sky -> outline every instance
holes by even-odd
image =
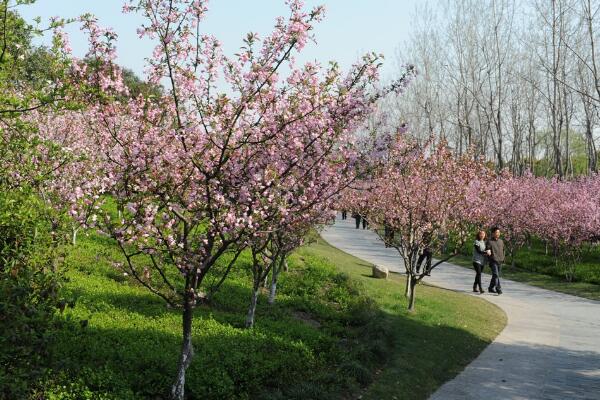
[[[419,0],[305,0],[307,7],[322,4],[326,7],[326,17],[315,29],[317,44],[310,44],[296,60],[301,61],[318,61],[324,63],[335,59],[343,67],[348,67],[362,54],[369,51],[384,53],[386,60],[381,73],[384,80],[393,78],[398,72],[397,48],[409,37],[411,26],[411,16]],[[18,12],[29,21],[38,16],[47,21],[52,16],[73,17],[89,12],[97,16],[101,25],[112,27],[119,36],[118,45],[118,63],[131,69],[141,76],[144,69],[144,58],[150,56],[153,45],[151,41],[139,39],[135,30],[143,21],[141,16],[120,13],[124,0],[38,0],[33,5],[21,6]],[[214,35],[221,40],[226,54],[235,54],[242,44],[242,39],[248,31],[257,32],[263,37],[271,31],[276,17],[288,15],[284,0],[213,0],[208,3],[209,11],[203,23],[203,32]],[[83,56],[87,45],[84,36],[74,27],[67,29],[75,55]]]

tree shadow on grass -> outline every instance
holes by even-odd
[[[138,398],[165,399],[174,378],[182,338],[178,334],[161,331],[159,326],[154,329],[118,328],[107,329],[95,327],[92,323],[83,329],[79,324],[73,323],[63,328],[53,348],[54,370],[66,372],[71,381],[81,380],[91,390],[97,392],[109,392],[118,397],[129,390]],[[201,399],[246,398],[249,394],[251,399],[264,389],[276,388],[279,383],[310,379],[309,373],[315,369],[316,358],[303,343],[283,340],[274,335],[270,337],[253,331],[237,329],[208,320],[196,320],[194,326],[194,339],[195,355],[187,375],[186,383],[187,399]]]
[[[288,386],[311,384],[319,373],[337,375],[354,373],[338,365],[323,365],[309,346],[299,341],[284,340],[276,334],[269,335],[264,323],[260,330],[250,331],[220,325],[211,320],[205,321],[195,320],[195,342],[196,354],[188,373],[187,388],[190,399],[255,398],[262,398],[265,392],[273,391],[284,382]],[[92,390],[106,391],[115,388],[129,388],[141,398],[162,398],[167,394],[174,375],[180,343],[180,336],[155,329],[100,329],[93,326],[83,328],[73,324],[70,332],[61,336],[61,351],[56,355],[70,373],[83,379]],[[383,398],[394,390],[410,399],[425,399],[442,384],[460,373],[470,360],[469,355],[474,357],[488,344],[464,330],[445,326],[435,327],[406,318],[391,316],[393,325],[403,326],[402,333],[398,338],[398,345],[407,344],[401,351],[397,349],[378,379],[365,393],[365,398]],[[490,377],[474,385],[457,388],[466,397],[483,397],[495,388],[500,388],[502,398],[593,399],[600,388],[598,353],[574,351],[558,347],[519,345],[506,345],[506,357],[516,354],[526,354],[526,360],[518,369],[509,369],[499,360],[484,375]],[[554,369],[550,367],[553,361],[561,358],[575,361]],[[521,380],[521,374],[530,374],[531,379]],[[344,392],[340,387],[339,398],[344,398]],[[105,378],[98,383],[98,373]],[[303,395],[297,398],[320,398]],[[361,345],[350,342],[348,346]]]
[[[493,398],[570,399],[597,399],[600,392],[600,352],[578,351],[559,346],[546,346],[523,343],[510,345],[504,344],[493,344],[502,347],[502,358],[473,367],[469,365],[476,357],[486,358],[488,343],[464,330],[446,326],[436,327],[396,318],[403,325],[402,334],[398,336],[395,354],[375,383],[363,393],[365,399],[381,399],[399,393],[408,399],[427,399],[446,382],[453,387],[454,398],[490,398],[491,392]],[[477,382],[473,385],[473,379],[451,381],[466,368],[484,368],[484,373],[478,376]],[[448,392],[444,392],[433,399],[448,399]]]
[[[236,284],[224,286],[223,297],[232,291],[238,299],[230,303],[226,310],[203,308],[198,310],[194,324],[194,340],[196,354],[189,371],[187,383],[189,399],[259,398],[283,384],[290,389],[283,398],[343,398],[356,382],[366,386],[371,380],[370,375],[389,354],[376,354],[384,349],[370,346],[374,333],[366,331],[364,337],[346,337],[350,326],[338,331],[330,330],[326,322],[323,328],[311,327],[289,315],[297,304],[293,299],[283,300],[276,307],[269,307],[263,301],[259,304],[256,329],[250,330],[240,329],[230,321],[243,319],[243,309],[233,307],[249,297],[250,291]],[[55,369],[67,371],[73,379],[80,378],[93,390],[113,391],[129,389],[142,398],[164,398],[172,382],[181,341],[179,319],[163,318],[165,313],[180,313],[176,310],[166,310],[158,298],[131,294],[91,295],[90,302],[108,302],[116,309],[151,318],[145,326],[136,326],[135,318],[129,320],[120,313],[117,320],[107,324],[110,315],[104,315],[102,324],[98,325],[94,316],[87,327],[82,328],[77,321],[66,322],[53,349]],[[395,366],[394,382],[406,383],[406,387],[421,386],[414,398],[424,398],[446,380],[454,376],[488,344],[465,330],[444,326],[433,326],[419,321],[408,315],[381,314],[377,316],[394,329],[387,332],[395,337],[396,345],[387,366]],[[322,396],[309,392],[318,389]],[[325,395],[328,390],[337,395]],[[112,324],[119,328],[107,328]]]
[[[414,315],[381,313],[376,315],[393,328],[386,333],[393,336],[396,347],[392,350],[371,345],[379,339],[368,330],[379,329],[377,324],[363,328],[364,336],[349,336],[353,319],[326,303],[316,314],[321,327],[310,326],[293,317],[294,310],[303,310],[310,298],[282,296],[275,306],[268,306],[262,294],[257,311],[257,324],[255,330],[240,329],[250,296],[250,289],[234,281],[226,282],[211,307],[198,308],[194,325],[196,356],[189,371],[188,388],[189,399],[258,398],[284,384],[290,390],[281,398],[344,398],[354,382],[364,386],[369,384],[372,372],[388,357],[387,366],[366,392],[367,398],[389,398],[390,393],[408,393],[407,398],[425,399],[447,380],[455,376],[487,346],[487,342],[465,330],[445,325],[435,325],[416,319]],[[108,391],[122,397],[117,391],[130,389],[139,398],[164,398],[172,382],[181,341],[179,318],[172,319],[167,314],[179,316],[180,310],[168,310],[163,301],[149,293],[114,292],[87,293],[75,290],[86,307],[95,306],[88,326],[83,329],[77,321],[66,322],[53,348],[55,370],[66,370],[75,380],[78,376],[93,390]],[[508,352],[526,352],[531,363],[563,357],[573,360],[570,368],[561,368],[548,372],[545,362],[541,362],[543,373],[536,377],[548,387],[537,398],[590,398],[598,386],[599,369],[585,367],[597,364],[600,354],[585,352],[575,352],[560,348],[519,345],[506,348]],[[508,399],[535,388],[535,384],[518,382],[518,371],[506,371],[501,362],[490,373],[490,382],[481,382],[480,386],[502,384]],[[139,327],[137,315],[154,322]],[[102,324],[97,324],[93,313],[103,314]],[[110,316],[110,310],[121,310],[117,315]],[[523,367],[533,369],[538,368],[532,364]],[[336,395],[325,395],[328,390]]]

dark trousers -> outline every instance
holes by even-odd
[[[426,273],[430,271],[431,267],[432,259],[432,251],[429,249],[425,249],[419,257],[417,262],[416,271],[418,273],[420,273],[420,271],[423,261],[426,261],[426,265],[425,270]]]
[[[347,211],[342,211],[341,214],[342,220],[346,220],[347,218]]]
[[[482,288],[482,284],[481,277],[484,266],[482,264],[476,263],[474,261],[473,266],[474,268],[476,273],[475,280],[473,286],[474,288],[477,287],[480,289]]]
[[[361,218],[362,217],[358,216],[353,217],[355,218],[356,224],[356,229],[359,229],[360,227]]]
[[[366,228],[368,224],[367,220],[363,217],[362,220],[362,228],[364,229]]]
[[[500,276],[501,268],[501,264],[496,261],[492,260],[490,262],[490,268],[492,273],[492,277],[490,283],[489,288],[495,290],[501,289]]]
[[[384,239],[385,245],[385,247],[390,247],[390,243],[394,238],[394,232],[388,225],[384,225],[384,235],[385,241]]]

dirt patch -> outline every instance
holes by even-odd
[[[321,327],[321,323],[316,320],[308,313],[301,311],[294,311],[292,314],[295,319],[302,321],[302,322],[315,328],[319,328]]]

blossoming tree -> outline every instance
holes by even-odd
[[[475,206],[469,201],[481,183],[490,173],[482,162],[468,155],[456,159],[442,142],[437,147],[429,144],[424,148],[409,145],[401,136],[396,142],[386,158],[383,166],[368,184],[368,189],[360,191],[357,196],[367,205],[363,210],[373,228],[387,245],[397,250],[403,261],[407,277],[406,292],[409,310],[415,310],[415,291],[417,283],[439,265],[457,254],[469,235],[470,222],[469,215]],[[419,257],[425,249],[434,249],[442,244],[440,239],[452,235],[454,249],[449,256],[436,262],[429,268],[419,269],[417,265]],[[389,230],[395,234],[389,235]]]
[[[87,58],[95,60],[94,68],[83,62],[76,67],[82,81],[96,89],[100,99],[85,111],[86,130],[95,141],[95,152],[99,157],[97,176],[104,177],[95,188],[81,188],[85,202],[99,208],[93,218],[99,228],[117,240],[125,260],[124,268],[143,285],[183,312],[183,340],[176,379],[170,395],[180,400],[184,397],[185,372],[193,356],[191,333],[194,307],[203,297],[201,286],[219,259],[232,250],[236,251],[252,243],[266,243],[263,233],[287,226],[290,213],[302,215],[318,204],[314,199],[322,194],[314,182],[335,182],[351,147],[349,133],[361,123],[381,94],[373,88],[381,58],[374,54],[367,54],[345,74],[334,62],[326,68],[312,62],[298,68],[292,58],[310,39],[314,23],[322,18],[323,10],[320,6],[306,13],[300,1],[289,1],[290,17],[278,19],[273,33],[260,40],[256,34],[249,34],[242,49],[233,57],[224,56],[217,38],[200,34],[200,23],[206,12],[206,1],[144,0],[129,3],[124,10],[141,12],[149,21],[138,32],[157,41],[148,69],[150,83],[166,82],[168,91],[160,98],[148,99],[141,96],[123,101],[126,90],[119,69],[113,64],[115,35],[110,31],[100,29],[91,18],[83,24],[90,37],[91,50]],[[178,271],[182,279],[171,273],[171,269]]]

